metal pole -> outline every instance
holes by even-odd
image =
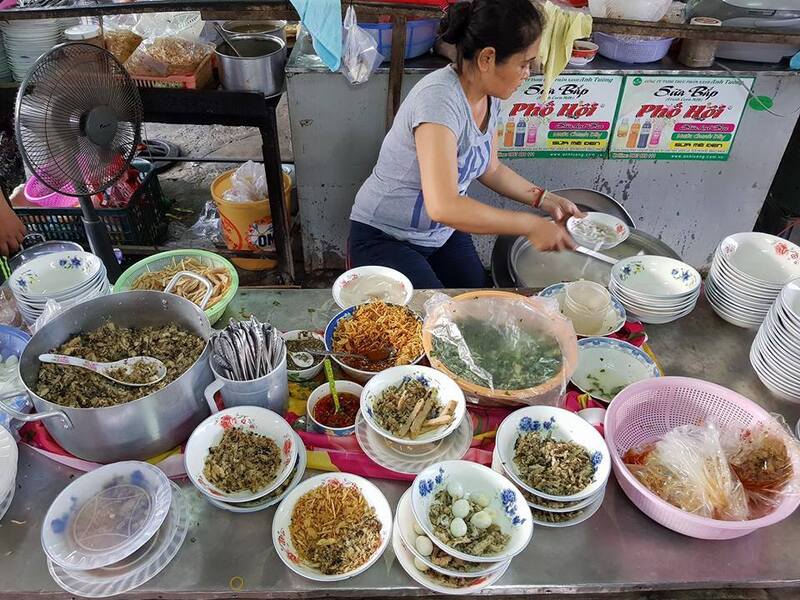
[[[82,196],[79,200],[80,205],[83,215],[83,222],[91,250],[97,256],[101,259],[107,270],[107,275],[110,282],[115,283],[121,273],[121,269],[114,252],[109,233],[104,223],[100,220],[90,197]]]

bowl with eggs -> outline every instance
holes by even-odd
[[[495,563],[509,560],[526,548],[533,534],[533,523],[530,509],[520,491],[511,481],[487,467],[466,461],[444,461],[428,467],[417,476],[412,487],[411,496],[412,511],[418,524],[434,544],[453,557],[466,561],[480,563]]]

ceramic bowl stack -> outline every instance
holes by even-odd
[[[777,396],[787,401],[800,402],[800,344],[800,278],[787,284],[782,290],[766,317],[751,347],[750,358],[751,364],[764,385]]]
[[[184,459],[187,474],[194,485],[210,503],[221,509],[236,513],[247,513],[258,512],[276,504],[289,494],[301,482],[306,466],[306,453],[302,441],[281,416],[265,408],[254,406],[240,406],[226,409],[213,414],[201,423],[190,436],[185,448]],[[233,427],[238,427],[272,439],[280,450],[280,462],[275,477],[260,489],[230,492],[220,489],[205,476],[205,464],[211,448],[219,444],[226,430]]]
[[[464,394],[455,382],[446,375],[429,367],[413,365],[405,365],[388,369],[377,374],[366,384],[361,394],[361,407],[356,419],[355,435],[358,443],[370,459],[377,464],[396,473],[416,475],[432,464],[445,460],[456,460],[462,458],[469,449],[473,432],[472,421],[467,412]],[[436,390],[436,398],[442,407],[455,400],[455,409],[452,420],[443,426],[432,429],[413,438],[397,436],[380,425],[374,409],[375,403],[388,388],[398,386],[411,379],[421,381],[425,386]]]
[[[42,54],[61,42],[63,37],[63,24],[57,19],[47,19],[45,20],[16,20],[4,22],[0,22],[0,29],[3,35],[3,43],[6,55],[14,80],[18,82],[22,81],[30,68]]]
[[[10,506],[13,499],[16,488],[16,479],[18,460],[18,450],[16,442],[8,430],[0,425],[0,522]]]
[[[692,266],[668,257],[643,255],[619,260],[612,269],[609,284],[610,293],[625,307],[628,314],[647,324],[662,324],[674,321],[690,314],[696,305],[701,290],[701,276]]]
[[[43,312],[49,299],[56,301],[65,309],[97,297],[108,295],[111,290],[105,267],[100,259],[94,255],[86,252],[65,251],[44,255],[24,264],[14,271],[9,279],[9,284],[20,311],[27,323],[33,323]]]
[[[611,467],[609,451],[600,433],[589,423],[574,413],[559,408],[543,406],[533,406],[515,411],[504,420],[497,432],[493,468],[508,477],[520,487],[531,510],[534,523],[548,527],[566,527],[578,524],[588,519],[597,512],[602,504]],[[517,440],[529,433],[556,440],[572,442],[586,449],[593,471],[592,479],[584,489],[569,495],[556,495],[536,488],[524,479],[515,459]]]
[[[189,507],[179,487],[170,481],[160,469],[145,462],[127,461],[107,465],[77,478],[56,497],[43,520],[41,535],[42,546],[47,556],[48,569],[55,582],[69,593],[83,597],[107,597],[128,592],[151,580],[170,563],[182,546],[189,527]]]
[[[518,489],[508,479],[486,467],[468,461],[448,461],[432,465],[419,474],[412,486],[399,501],[396,511],[393,538],[393,547],[399,562],[408,575],[421,585],[437,593],[460,595],[470,595],[493,584],[503,576],[513,559],[527,548],[533,536],[533,524],[530,511]],[[497,527],[507,538],[502,548],[487,553],[469,554],[471,547],[463,545],[454,546],[438,536],[430,517],[431,511],[442,505],[442,500],[447,504],[452,502],[451,511],[457,513],[463,507],[470,516],[453,518],[449,527],[451,531],[457,521],[472,523],[481,512],[489,527]]]
[[[800,247],[779,237],[757,232],[744,232],[725,237],[716,250],[705,286],[706,296],[712,308],[720,317],[734,325],[747,328],[757,328],[764,320],[771,306],[785,284],[793,279],[800,277]]]

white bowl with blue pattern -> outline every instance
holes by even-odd
[[[545,406],[530,406],[511,413],[500,426],[496,435],[496,448],[505,471],[514,482],[531,493],[546,499],[561,502],[573,502],[582,500],[596,494],[605,486],[611,471],[611,461],[608,447],[599,432],[590,424],[576,414],[560,408]],[[559,440],[573,442],[585,448],[591,459],[594,469],[594,475],[591,483],[578,493],[562,496],[550,494],[531,486],[524,481],[514,461],[516,443],[519,437],[530,432],[542,432]]]
[[[373,377],[365,386],[361,395],[361,413],[369,427],[381,436],[398,444],[411,445],[421,445],[435,442],[445,438],[457,430],[466,414],[466,403],[464,393],[452,379],[443,373],[429,367],[414,365],[403,365],[384,370]],[[380,425],[374,415],[374,404],[389,387],[397,386],[410,379],[418,379],[427,387],[436,389],[439,404],[443,410],[452,399],[456,401],[454,417],[449,424],[427,432],[413,439],[406,437],[398,437]]]
[[[649,378],[661,376],[661,371],[651,356],[641,349],[625,341],[599,337],[579,339],[578,346],[578,365],[571,379],[572,383],[582,391],[603,402],[610,403],[619,392],[630,384]]]
[[[576,330],[576,334],[580,337],[595,336],[606,336],[611,335],[619,331],[624,325],[627,319],[626,311],[624,307],[616,298],[612,297],[611,304],[604,318],[600,331],[594,332],[582,332]],[[559,305],[559,310],[563,311],[563,304],[565,296],[565,291],[566,283],[558,283],[547,287],[537,294],[540,297],[555,299]]]
[[[611,278],[614,282],[632,295],[644,299],[661,299],[685,297],[691,296],[698,292],[702,280],[700,274],[691,266],[678,260],[667,257],[645,255],[626,258],[617,262],[612,269]]]
[[[449,555],[468,561],[485,563],[506,561],[525,550],[532,538],[533,528],[531,511],[521,492],[511,481],[489,468],[472,462],[464,461],[445,461],[430,466],[418,475],[413,484],[411,502],[414,516],[420,526],[436,545]],[[493,516],[493,523],[497,524],[503,533],[511,537],[503,551],[491,555],[477,556],[465,553],[445,543],[435,535],[429,515],[435,495],[452,482],[460,484],[466,498],[483,494],[491,500],[486,510]]]

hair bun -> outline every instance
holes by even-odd
[[[461,1],[449,6],[440,24],[440,36],[443,41],[450,44],[457,44],[465,35],[469,26],[472,9],[472,4],[468,1]]]

